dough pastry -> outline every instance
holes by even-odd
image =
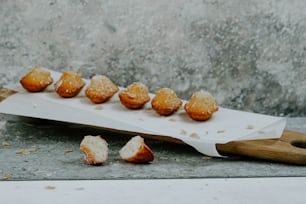
[[[209,92],[205,91],[198,91],[200,92],[195,92],[190,99],[188,103],[185,104],[184,108],[187,113],[190,117],[191,118],[197,121],[201,121],[208,120],[212,116],[214,112],[218,111],[218,106],[215,100],[211,94]]]
[[[151,102],[152,107],[158,114],[162,115],[167,116],[172,114],[178,110],[182,104],[182,101],[178,98],[176,94],[172,89],[168,88],[163,88],[159,90],[154,97]]]
[[[125,146],[122,147],[119,152],[121,158],[126,161],[128,162],[135,163],[146,163],[150,162],[154,160],[154,156],[153,152],[145,143],[143,138],[139,136],[135,136],[128,141]]]
[[[51,76],[50,72],[42,68],[36,67],[34,68],[24,76],[21,78],[20,82],[21,84],[27,91],[32,92],[38,92],[42,91],[48,86],[53,83],[53,80]]]
[[[105,163],[107,161],[108,157],[108,145],[106,141],[102,138],[100,136],[96,136],[86,135],[81,142],[80,146],[80,150],[84,153],[86,163],[90,165],[101,165]]]
[[[71,71],[65,71],[60,78],[54,85],[55,90],[61,97],[68,98],[76,96],[81,90],[85,84],[85,83],[81,77],[77,72]]]
[[[130,109],[138,109],[143,107],[150,99],[148,88],[143,84],[139,82],[135,82],[128,86],[127,89],[119,93],[119,97],[122,104],[126,107]]]
[[[95,75],[91,80],[89,88],[86,89],[86,96],[94,103],[99,104],[97,103],[102,103],[110,99],[119,89],[108,77],[101,75]]]

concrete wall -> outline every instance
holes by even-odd
[[[34,0],[20,1],[0,0],[0,85],[18,81],[20,74],[37,65],[61,71],[72,69],[79,71],[85,78],[97,74],[105,74],[120,86],[126,86],[134,81],[143,81],[152,93],[164,86],[173,88],[181,98],[186,99],[196,90],[205,89],[211,92],[221,106],[231,108],[275,115],[306,116],[306,25],[306,1],[298,0],[173,0],[166,1],[134,0],[125,1],[113,0],[56,0],[42,1]]]

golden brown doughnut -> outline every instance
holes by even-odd
[[[101,75],[97,75],[93,77],[92,77],[89,88],[87,88],[85,93],[88,98],[94,103],[99,104],[97,103],[102,103],[106,101],[112,97],[119,89],[108,77]]]
[[[122,104],[126,107],[130,109],[137,109],[142,108],[144,104],[148,102],[150,99],[148,88],[143,84],[139,82],[134,82],[124,90],[119,93],[119,97]]]
[[[182,104],[182,101],[178,98],[176,94],[172,89],[168,88],[163,88],[159,90],[154,97],[151,102],[152,107],[158,114],[162,115],[167,116],[172,114],[178,110]]]
[[[53,80],[51,76],[50,72],[42,68],[36,67],[34,68],[24,76],[21,78],[20,82],[21,84],[27,91],[32,92],[38,92],[42,91],[48,86],[53,83]]]
[[[202,121],[207,120],[212,116],[214,112],[218,111],[218,106],[215,100],[211,94],[209,92],[205,91],[198,91],[200,92],[195,92],[190,99],[188,103],[185,104],[184,108],[187,113],[193,120]]]
[[[54,85],[55,90],[61,97],[68,98],[76,96],[81,90],[85,84],[85,83],[81,77],[77,72],[73,71],[65,71],[60,78]]]

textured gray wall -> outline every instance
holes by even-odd
[[[136,0],[125,1],[111,0],[56,0],[42,1],[34,0],[20,1],[0,0],[0,85],[16,82],[22,73],[37,65],[61,71],[71,69],[77,70],[86,78],[96,73],[106,75],[119,85],[126,86],[134,81],[141,81],[147,85],[152,93],[164,86],[174,88],[181,98],[186,99],[196,90],[206,89],[212,93],[220,105],[225,107],[276,115],[306,116],[306,25],[306,1],[302,0],[175,0],[164,1]]]

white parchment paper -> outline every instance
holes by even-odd
[[[139,110],[130,110],[121,105],[118,94],[114,95],[111,99],[105,103],[99,105],[91,103],[84,93],[84,91],[89,84],[89,80],[84,80],[87,84],[79,95],[73,98],[61,98],[54,90],[53,85],[50,85],[44,92],[36,93],[30,93],[23,89],[20,83],[6,88],[15,89],[17,93],[0,102],[0,112],[2,113],[68,122],[87,125],[137,133],[171,137],[179,139],[192,146],[200,152],[206,155],[213,156],[221,156],[216,149],[216,143],[223,144],[231,141],[255,139],[278,138],[281,136],[286,124],[286,119],[281,117],[276,117],[222,108],[217,111],[210,120],[200,122],[190,119],[183,109],[172,115],[166,117],[157,115],[151,107],[150,102],[146,104],[144,108]],[[55,82],[60,77],[61,73],[55,72],[49,69]],[[150,98],[153,98],[153,93]]]

